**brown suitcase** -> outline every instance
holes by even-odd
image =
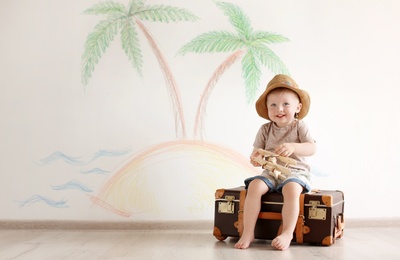
[[[301,195],[300,202],[300,210],[298,219],[294,234],[293,242],[302,243],[307,243],[323,245],[332,245],[336,239],[342,237],[345,224],[344,215],[344,195],[342,191],[319,190],[313,192]],[[228,189],[218,189],[215,194],[215,206],[214,229],[213,235],[219,240],[224,240],[228,237],[240,237],[243,229],[243,210],[246,191],[243,187]],[[262,202],[261,209],[255,230],[255,239],[263,239],[272,240],[280,233],[282,216],[281,212],[283,204],[283,196],[279,193],[268,193],[262,196]]]

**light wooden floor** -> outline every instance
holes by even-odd
[[[106,230],[102,231],[90,230],[33,230],[11,229],[0,229],[0,259],[27,259],[31,260],[42,259],[50,260],[67,259],[160,259],[164,260],[191,259],[207,260],[216,259],[250,259],[254,260],[261,259],[294,259],[298,260],[305,259],[351,259],[383,259],[387,260],[400,259],[400,226],[394,227],[363,227],[347,228],[342,239],[338,240],[334,245],[328,247],[305,245],[293,245],[287,250],[282,252],[272,249],[268,241],[256,240],[249,249],[243,250],[233,249],[236,238],[230,238],[222,242],[215,240],[210,230]]]

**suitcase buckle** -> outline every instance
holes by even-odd
[[[326,220],[326,209],[324,208],[318,208],[318,205],[320,205],[320,202],[318,201],[311,201],[308,203],[312,206],[309,209],[309,213],[308,218],[311,219],[322,220]]]
[[[226,201],[219,202],[218,207],[218,212],[220,213],[233,214],[234,212],[234,202],[235,196],[225,196],[225,199]]]

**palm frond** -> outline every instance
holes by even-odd
[[[245,15],[242,9],[235,5],[230,3],[224,2],[218,2],[217,5],[218,6],[222,9],[224,13],[228,18],[230,22],[234,27],[238,33],[240,37],[244,38],[245,39],[249,39],[249,37],[252,33],[253,30],[251,26],[249,18]]]
[[[139,46],[139,41],[137,33],[134,25],[132,21],[130,20],[126,20],[122,25],[121,33],[121,37],[122,47],[132,64],[132,65],[139,75],[142,75],[142,67],[143,61],[140,47]]]
[[[169,6],[161,5],[155,5],[153,6],[144,6],[141,8],[137,9],[134,13],[135,16],[142,20],[164,22],[169,23],[167,22],[188,21],[195,21],[199,19],[198,17],[186,9]]]
[[[262,44],[281,43],[290,41],[288,38],[282,35],[274,33],[263,31],[257,31],[256,33],[255,31],[251,37],[251,41],[256,44]]]
[[[118,20],[103,20],[98,23],[95,27],[93,32],[88,35],[85,45],[85,50],[82,56],[82,83],[86,86],[94,70],[95,66],[98,62],[108,46],[115,36],[118,31]]]
[[[273,73],[278,74],[289,74],[289,72],[287,68],[281,59],[270,49],[267,47],[263,46],[259,48],[258,48],[256,52],[258,56],[258,58],[262,65],[264,65],[268,67]]]
[[[249,50],[243,58],[242,61],[242,75],[245,81],[246,93],[247,102],[249,103],[253,101],[257,93],[258,88],[261,75],[261,72],[260,65],[256,56],[252,50]]]
[[[143,8],[144,4],[144,1],[140,0],[131,0],[131,1],[128,6],[128,13],[131,14],[132,14]]]
[[[104,15],[115,16],[126,15],[127,11],[124,5],[110,1],[106,2],[101,2],[97,4],[96,4],[90,8],[86,9],[83,13],[85,14]]]
[[[183,55],[189,52],[199,53],[212,52],[225,52],[234,51],[239,49],[243,47],[244,45],[243,41],[235,35],[229,32],[218,31],[214,31],[199,35],[188,43],[183,46],[177,53]]]

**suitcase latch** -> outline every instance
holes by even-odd
[[[225,199],[226,201],[219,202],[218,207],[218,212],[220,213],[233,214],[234,212],[234,202],[235,196],[225,196]]]
[[[326,209],[324,208],[318,208],[318,205],[320,205],[320,202],[318,201],[309,201],[309,203],[311,206],[309,209],[309,213],[308,218],[311,219],[322,220],[326,220]]]

